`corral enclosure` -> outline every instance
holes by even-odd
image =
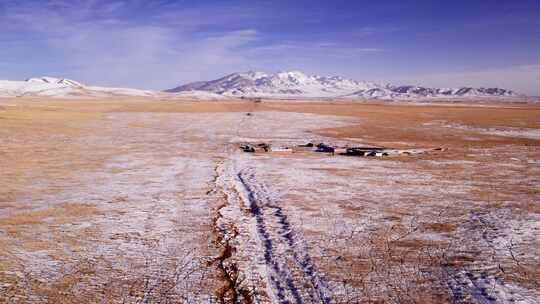
[[[392,303],[536,303],[540,297],[540,205],[540,107],[531,105],[457,105],[299,102],[188,102],[145,100],[91,101],[34,100],[2,100],[0,111],[0,302],[11,303]],[[372,158],[333,156],[314,153],[241,153],[238,144],[266,142],[279,146],[301,145],[307,142],[330,142],[339,145],[368,145],[407,149],[445,147],[444,153]]]

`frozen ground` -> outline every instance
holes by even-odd
[[[537,303],[540,296],[540,257],[538,191],[540,172],[535,148],[516,151],[506,148],[478,149],[456,158],[375,159],[304,153],[246,154],[237,149],[238,143],[267,141],[277,145],[301,144],[310,141],[347,143],[315,134],[313,130],[357,124],[358,119],[287,112],[221,113],[110,113],[83,125],[76,135],[49,134],[31,142],[25,137],[2,137],[2,155],[15,157],[11,145],[24,144],[44,157],[44,162],[17,179],[27,182],[14,188],[6,175],[0,181],[13,191],[0,190],[0,243],[4,250],[0,272],[0,297],[6,303],[94,303],[98,302],[169,303]]]
[[[509,137],[525,138],[536,139],[540,139],[540,129],[532,128],[510,128],[506,127],[492,128],[476,128],[463,125],[459,124],[448,123],[444,121],[433,121],[435,122],[426,123],[426,125],[430,125],[441,126],[448,128],[463,130],[470,130],[485,134],[495,135]]]

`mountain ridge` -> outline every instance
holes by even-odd
[[[493,87],[489,88],[460,87],[456,88],[436,88],[413,85],[378,84],[373,82],[359,81],[338,76],[330,76],[308,75],[298,71],[288,71],[272,74],[250,71],[242,73],[233,73],[217,79],[208,81],[198,81],[182,85],[164,91],[170,93],[175,93],[189,91],[205,91],[232,97],[298,97],[363,98],[398,99],[429,98],[476,97],[517,97],[521,95],[511,90]]]
[[[398,100],[435,99],[476,98],[525,97],[510,90],[498,88],[476,88],[470,87],[448,88],[435,88],[413,85],[395,85],[353,80],[339,76],[330,76],[308,75],[298,71],[288,71],[271,74],[263,72],[250,71],[242,73],[233,73],[214,80],[193,82],[163,91],[142,90],[136,89],[89,86],[67,78],[43,77],[30,78],[23,81],[0,80],[0,97],[13,97],[36,96],[68,98],[66,97],[88,97],[95,98],[120,96],[178,98],[218,100],[230,98],[257,97],[275,99],[303,99],[308,98],[353,99],[375,99]]]
[[[33,96],[56,97],[99,97],[128,96],[153,96],[157,93],[153,91],[124,88],[105,87],[93,86],[88,86],[76,81],[69,79],[44,76],[42,77],[29,78],[24,81],[0,80],[0,97],[16,97]]]

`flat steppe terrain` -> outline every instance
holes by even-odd
[[[84,100],[8,99],[0,101],[0,303],[539,303],[540,292],[540,105],[448,105],[373,103],[195,101],[139,100]],[[241,143],[263,143],[291,147],[310,142],[354,146],[373,145],[399,149],[443,149],[422,154],[384,157],[356,157],[306,151],[245,153],[238,148]]]

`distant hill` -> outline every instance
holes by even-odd
[[[36,96],[59,97],[102,97],[125,96],[154,96],[157,92],[125,88],[115,88],[91,86],[87,86],[76,81],[63,78],[43,77],[33,78],[22,81],[0,80],[0,97],[13,97]]]
[[[516,97],[521,96],[510,90],[498,88],[474,88],[470,87],[450,88],[432,88],[419,86],[403,85],[379,84],[371,82],[358,81],[337,76],[323,76],[309,75],[296,71],[269,74],[258,72],[234,73],[218,79],[209,81],[202,81],[185,84],[172,89],[166,90],[166,92],[205,91],[226,96],[240,97],[297,98],[309,97],[314,98],[369,98],[392,99],[401,99],[471,97]]]

